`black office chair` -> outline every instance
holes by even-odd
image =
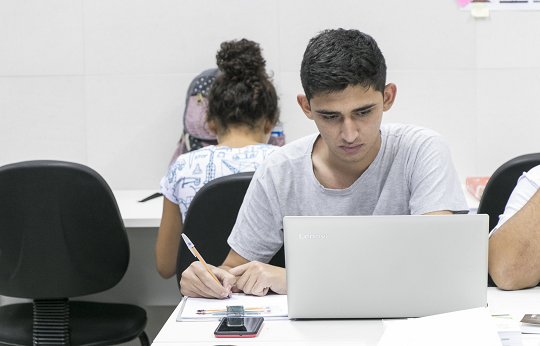
[[[496,170],[488,181],[482,195],[477,212],[479,214],[489,214],[489,230],[492,230],[497,224],[499,220],[499,215],[503,214],[506,205],[511,194],[517,183],[518,179],[523,173],[540,164],[540,153],[536,153],[519,156],[508,161],[502,165]],[[488,286],[492,287],[496,286],[490,276],[488,282]]]
[[[116,285],[126,272],[129,260],[129,245],[125,229],[114,197],[109,187],[102,177],[90,168],[79,164],[57,161],[28,161],[0,167],[0,295],[33,299],[33,303],[24,303],[0,306],[0,345],[86,345],[91,346],[112,345],[128,341],[138,337],[143,346],[150,345],[144,330],[147,320],[146,310],[134,305],[73,301],[69,298],[105,291]]]
[[[518,179],[523,173],[540,164],[540,153],[536,153],[519,156],[512,159],[502,165],[496,170],[488,181],[482,195],[477,212],[479,214],[489,214],[489,230],[493,229],[497,224],[499,220],[499,215],[503,214],[506,205],[511,194],[517,183]]]
[[[183,231],[193,242],[207,263],[215,265],[221,265],[229,253],[230,248],[227,241],[234,225],[245,194],[253,176],[253,172],[235,174],[218,178],[208,183],[197,192],[190,205],[184,222]],[[178,253],[176,271],[178,286],[183,271],[196,259],[186,247],[181,239]],[[269,263],[276,266],[285,267],[285,261],[284,248],[282,247],[274,256]]]

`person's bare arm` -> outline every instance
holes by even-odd
[[[158,233],[155,251],[156,261],[156,268],[158,272],[162,277],[167,279],[176,274],[176,264],[178,251],[183,225],[181,213],[178,205],[173,203],[164,197],[163,210],[161,222]]]
[[[176,264],[183,224],[179,207],[164,197],[163,213],[156,244],[156,267],[160,275],[165,278],[170,278],[176,274]],[[222,284],[219,283],[213,278],[199,261],[195,261],[182,273],[182,277],[180,282],[182,294],[187,296],[198,297],[224,298],[230,295],[231,287],[236,280],[234,276],[226,271],[209,265],[209,267]]]
[[[223,263],[220,267],[221,268],[225,270],[231,270],[229,269],[251,262],[241,256],[232,249],[231,249],[227,257]]]
[[[540,190],[538,190],[525,205],[501,226],[491,237],[489,241],[489,272],[496,285],[501,289],[512,290],[535,286],[540,280]]]

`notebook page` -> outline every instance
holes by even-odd
[[[231,298],[220,300],[216,299],[200,298],[184,297],[181,302],[183,305],[177,317],[176,321],[211,320],[217,320],[226,316],[208,314],[202,315],[196,313],[200,310],[226,310],[227,306],[236,305],[243,305],[244,309],[253,308],[268,308],[269,312],[264,312],[260,314],[247,316],[262,317],[287,317],[288,313],[287,304],[287,295],[267,295],[262,297],[249,295],[242,293],[233,293]]]

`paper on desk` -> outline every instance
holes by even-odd
[[[435,345],[442,346],[449,345],[453,346],[457,345],[464,346],[501,346],[501,341],[493,323],[492,318],[489,312],[486,308],[478,308],[408,320],[402,320],[389,324],[378,346],[430,346]]]
[[[492,320],[497,331],[500,339],[503,346],[522,346],[522,337],[519,323],[513,319],[510,315],[504,314],[506,315],[496,315],[492,316]]]
[[[271,307],[271,312],[253,316],[261,316],[266,318],[281,317],[287,317],[288,313],[287,296],[274,294],[263,296],[263,297],[248,295],[241,293],[233,293],[230,299],[226,299],[220,300],[216,299],[198,298],[184,297],[180,303],[182,306],[176,320],[181,321],[210,320],[216,320],[225,316],[200,315],[196,314],[198,310],[205,310],[226,309],[227,306],[236,305],[243,305],[244,308],[267,307]]]

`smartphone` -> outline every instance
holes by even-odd
[[[243,322],[244,322],[242,326],[228,326],[227,318],[222,318],[217,328],[214,333],[216,337],[221,338],[245,338],[256,337],[259,333],[261,329],[264,319],[263,317],[243,317]],[[236,320],[239,318],[235,318]]]

